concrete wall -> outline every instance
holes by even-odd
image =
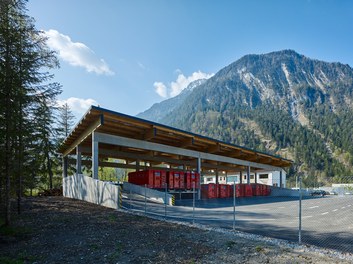
[[[174,196],[168,193],[166,197],[165,192],[163,192],[147,188],[137,185],[126,182],[124,182],[123,187],[125,192],[130,192],[142,195],[143,197],[146,194],[147,199],[160,203],[164,204],[165,203],[165,199],[167,199],[167,204],[170,205],[174,205]]]
[[[78,174],[80,175],[69,176],[63,178],[63,196],[65,197],[82,200],[92,203],[98,204],[110,208],[119,209],[121,204],[121,187],[107,182],[97,180],[90,177],[85,176]]]
[[[271,186],[271,191],[270,196],[278,196],[295,197],[299,197],[299,190],[295,190],[283,188],[275,187],[276,186]],[[307,190],[303,190],[302,188],[302,197],[309,196],[310,196],[309,192]]]

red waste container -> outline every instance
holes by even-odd
[[[229,196],[229,190],[228,186],[230,185],[224,184],[219,184],[218,187],[218,197],[221,198],[228,198]]]
[[[262,184],[257,184],[256,191],[256,195],[258,196],[262,196],[263,195],[263,191]]]
[[[271,189],[269,185],[266,185],[266,195],[265,193],[266,196],[270,195],[271,191]]]
[[[165,188],[165,186],[167,183],[167,174],[166,176],[167,172],[162,170],[160,171],[159,171],[161,175],[161,188]]]
[[[229,196],[227,197],[234,197],[234,185],[228,185]]]
[[[202,198],[210,199],[217,198],[217,185],[213,183],[209,183],[211,184],[202,184],[201,186]]]
[[[153,173],[152,173],[148,170],[144,171],[141,171],[131,172],[127,175],[129,176],[128,182],[131,183],[138,185],[147,185],[148,188],[154,188],[154,180]]]
[[[181,189],[185,189],[185,176],[184,172],[179,172],[180,176],[179,181],[179,188]]]
[[[180,189],[180,173],[178,172],[173,172],[174,176],[174,189]]]
[[[185,188],[189,190],[192,189],[191,182],[191,173],[190,171],[186,171],[184,174],[185,182]]]
[[[236,184],[236,197],[244,197],[244,184]]]
[[[247,184],[245,184],[245,197],[249,197],[253,196],[252,187],[251,185]]]
[[[266,185],[262,184],[261,185],[261,190],[262,196],[265,196],[266,194]]]
[[[152,170],[149,172],[153,174],[154,182],[154,188],[158,189],[161,188],[162,188],[161,179],[161,172],[156,170]]]
[[[176,171],[169,171],[167,174],[169,189],[179,189],[183,188],[180,186],[184,186],[184,177],[182,172]]]
[[[198,189],[199,188],[200,180],[200,174],[196,172],[193,172],[192,170],[191,175],[191,187],[192,189],[195,185],[195,189]]]
[[[262,188],[260,184],[251,184],[252,188],[253,197],[254,196],[261,196],[262,194]]]
[[[167,174],[167,178],[168,188],[170,189],[174,189],[174,173],[173,175],[172,171],[168,171]]]

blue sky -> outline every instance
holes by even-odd
[[[53,71],[56,81],[62,84],[63,92],[59,99],[68,102],[77,117],[81,116],[91,103],[105,108],[131,115],[135,115],[147,109],[155,103],[176,95],[190,82],[199,78],[208,78],[221,69],[247,54],[259,54],[286,49],[292,49],[308,57],[331,62],[340,62],[353,66],[353,0],[219,0],[125,0],[30,0],[27,6],[29,15],[35,18],[37,29],[44,30],[49,38],[48,45],[53,49],[57,50],[61,65],[60,69]]]

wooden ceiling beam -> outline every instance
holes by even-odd
[[[157,128],[153,126],[149,129],[147,129],[143,136],[143,140],[150,140],[156,137],[157,135]]]
[[[77,146],[89,136],[91,135],[93,131],[94,131],[102,125],[104,124],[104,120],[103,115],[99,115],[101,116],[98,116],[94,122],[93,122],[81,133],[80,134],[72,144],[68,147],[66,149],[63,153],[63,155],[64,157],[71,153],[76,147]]]
[[[206,150],[207,152],[213,154],[211,153],[216,153],[221,152],[221,147],[219,143],[216,143],[216,145],[212,145]]]
[[[190,137],[186,138],[187,139],[181,141],[180,147],[182,148],[186,148],[194,145],[194,139],[193,137]]]

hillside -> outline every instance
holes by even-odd
[[[305,174],[305,184],[312,186],[332,180],[333,176],[337,181],[341,176],[353,174],[353,70],[350,66],[339,63],[331,63],[310,59],[291,50],[286,50],[260,55],[247,55],[221,70],[211,78],[194,88],[185,97],[179,96],[168,100],[180,100],[178,106],[169,111],[161,111],[157,119],[146,112],[138,116],[186,130],[262,151],[280,155],[295,161],[295,165],[289,170],[289,175]],[[168,102],[164,100],[161,104],[168,109]],[[158,108],[158,104],[153,107]]]

